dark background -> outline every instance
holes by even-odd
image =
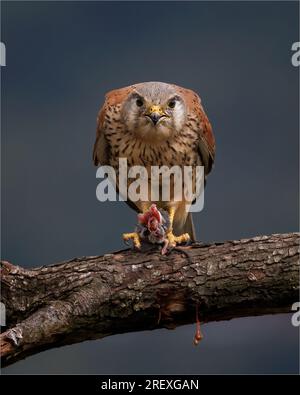
[[[137,216],[123,203],[99,203],[94,195],[97,183],[91,157],[95,134],[96,114],[106,91],[137,82],[155,80],[175,83],[196,90],[200,95],[213,126],[217,143],[216,166],[208,181],[204,211],[195,215],[198,238],[205,241],[237,239],[254,235],[298,231],[298,69],[291,65],[291,44],[298,39],[298,2],[149,2],[145,3],[87,2],[2,2],[2,40],[7,46],[7,66],[2,68],[2,258],[27,267],[48,264],[77,256],[102,254],[122,247],[121,233],[132,229]],[[195,327],[187,326],[171,331],[163,330],[126,334],[52,350],[36,355],[5,369],[3,373],[295,373],[299,371],[298,353],[298,329],[292,327],[289,314],[206,324],[203,328],[205,338],[198,348],[191,345]]]

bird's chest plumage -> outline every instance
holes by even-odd
[[[126,129],[120,115],[120,107],[109,110],[105,117],[104,127],[106,139],[108,143],[110,152],[109,159],[110,165],[116,168],[118,166],[119,158],[126,158],[128,162],[128,166],[134,166],[139,165],[148,167],[153,166],[161,166],[165,165],[170,167],[175,165],[182,166],[190,166],[201,165],[199,162],[198,141],[198,135],[190,121],[185,125],[180,134],[171,136],[167,139],[162,141],[155,141],[155,138],[149,142]]]
[[[179,136],[158,143],[152,142],[154,143],[145,142],[131,134],[127,133],[122,136],[115,134],[110,135],[108,139],[110,146],[110,164],[114,167],[118,166],[118,158],[127,158],[128,166],[133,166],[140,165],[148,168],[152,166],[162,166],[164,165],[170,167],[175,165],[180,166],[189,166],[202,165],[199,162],[199,156],[197,150],[197,142],[196,137],[191,133],[187,136]]]
[[[170,183],[170,199],[166,201],[162,197],[162,176],[154,176],[151,172],[151,166],[166,166],[170,169],[173,166],[193,166],[194,170],[196,165],[202,165],[198,150],[198,137],[197,132],[190,127],[186,126],[182,133],[176,136],[172,136],[168,139],[158,142],[147,142],[132,133],[125,130],[122,124],[115,119],[116,123],[111,122],[106,130],[106,138],[109,148],[109,164],[116,170],[117,182],[119,175],[119,159],[123,158],[127,159],[127,171],[133,166],[144,166],[147,171],[148,182],[149,186],[148,191],[149,195],[147,201],[150,205],[152,201],[150,193],[152,187],[158,187],[159,191],[159,198],[154,202],[160,207],[166,209],[170,204],[180,206],[184,214],[182,218],[186,216],[184,201],[178,201],[178,199],[174,199],[174,184],[177,176],[171,176]],[[134,204],[143,212],[143,204],[146,202],[139,201]],[[127,180],[128,186],[135,180],[129,177]]]

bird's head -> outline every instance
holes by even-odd
[[[158,142],[167,139],[171,136],[180,132],[186,121],[186,106],[184,100],[176,91],[176,87],[167,83],[157,82],[148,82],[137,84],[134,91],[128,97],[123,106],[122,113],[124,121],[128,130],[135,133],[137,137],[147,141]]]

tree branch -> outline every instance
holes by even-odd
[[[6,306],[7,329],[0,337],[2,365],[5,366],[46,349],[125,332],[163,328],[173,328],[180,325],[195,322],[195,307],[198,306],[200,320],[204,322],[229,319],[244,316],[288,312],[294,302],[298,300],[299,280],[299,233],[255,237],[251,239],[206,245],[198,244],[174,250],[167,256],[162,256],[157,248],[152,247],[140,252],[126,250],[102,256],[77,258],[70,261],[31,270],[27,270],[4,261],[1,264],[2,301]]]

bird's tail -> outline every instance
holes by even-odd
[[[178,224],[174,223],[174,234],[176,235],[180,235],[184,233],[188,233],[190,236],[192,242],[196,241],[196,237],[195,230],[193,222],[192,214],[189,212],[186,218],[186,220],[184,224]]]

